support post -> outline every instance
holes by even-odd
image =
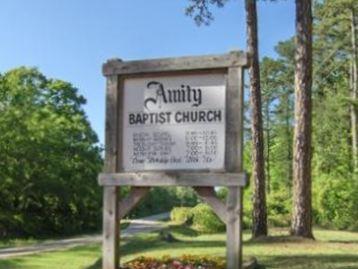
[[[226,149],[226,166],[227,172],[243,172],[243,102],[244,98],[243,79],[243,71],[242,67],[230,67],[228,70],[227,101],[226,124],[227,124]],[[241,187],[229,187],[229,191],[227,201],[227,222],[226,226],[227,230],[227,269],[242,269],[242,234],[243,188]]]
[[[103,207],[103,265],[102,269],[117,269],[119,262],[119,232],[120,220],[118,216],[118,187],[112,186],[104,186]]]
[[[227,200],[227,226],[226,224],[227,232],[227,238],[226,242],[227,250],[227,269],[242,269],[242,187],[230,187]]]
[[[119,234],[120,230],[119,228],[120,222],[118,206],[119,194],[119,187],[115,186],[105,186],[103,194],[103,246],[102,269],[117,269],[119,264]],[[119,158],[118,153],[122,151],[119,149],[120,143],[118,140],[118,107],[119,95],[118,91],[119,85],[119,78],[115,75],[107,77],[106,94],[106,133],[105,138],[106,142],[105,155],[105,165],[104,170],[108,173],[113,173],[117,172]]]

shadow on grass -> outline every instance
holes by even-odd
[[[165,232],[169,232],[185,236],[190,237],[195,237],[199,235],[200,235],[197,231],[187,226],[179,225],[171,225],[167,228],[162,230]]]
[[[246,243],[243,244],[252,245],[257,245],[272,244],[283,243],[285,244],[290,243],[294,244],[307,243],[312,243],[319,242],[321,241],[316,241],[312,239],[308,239],[300,237],[281,235],[283,236],[264,236],[256,238],[252,238],[244,242]]]
[[[99,259],[92,265],[89,267],[84,268],[86,269],[101,269],[102,262],[102,258]]]
[[[18,262],[15,260],[0,260],[0,268],[13,269],[19,268],[18,267]]]
[[[122,251],[121,250],[122,255],[126,255],[133,254],[151,249],[160,250],[176,249],[189,248],[204,248],[221,247],[225,247],[225,242],[221,241],[208,241],[182,240],[178,240],[174,243],[168,242],[164,240],[161,240],[159,235],[155,235],[154,237],[150,238],[136,238],[126,243],[121,247]]]
[[[343,244],[358,244],[358,240],[331,240],[325,241],[327,240],[310,239],[292,236],[284,235],[280,236],[265,236],[257,238],[252,238],[244,242],[244,244],[251,245],[255,245],[276,244],[281,244],[279,243],[288,244],[296,244],[307,243],[311,244],[318,243],[322,243]]]
[[[328,241],[324,241],[327,242],[331,243],[346,244],[358,244],[358,240],[330,240]]]
[[[264,264],[270,268],[289,268],[293,269],[297,268],[322,269],[358,269],[358,252],[357,255],[344,255],[340,254],[328,255],[286,255],[270,256],[258,257],[260,263]],[[264,266],[259,268],[265,268]]]

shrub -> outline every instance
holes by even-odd
[[[225,225],[218,217],[210,206],[202,203],[200,203],[191,210],[193,217],[193,228],[203,233],[213,233],[220,232],[225,230]]]
[[[267,202],[268,208],[268,221],[269,225],[277,227],[286,227],[290,225],[291,215],[291,210],[290,210],[292,202],[291,201],[290,195],[286,189],[280,189],[282,190],[277,190],[269,195],[268,196]]]
[[[332,178],[329,176],[322,176],[316,183],[314,187],[316,214],[316,222],[321,225],[339,229],[353,229],[357,228],[358,210],[358,184],[350,178],[341,178],[343,177]]]
[[[243,227],[244,229],[248,229],[252,227],[252,207],[253,209],[252,202],[252,192],[250,188],[246,188],[244,193],[244,197],[243,202],[244,202],[243,209]],[[217,197],[222,201],[226,203],[228,192],[228,188],[226,187],[220,187],[216,192]]]
[[[170,214],[170,217],[172,221],[177,222],[183,224],[192,224],[193,214],[191,211],[193,209],[190,207],[177,207],[173,208]]]
[[[226,187],[220,187],[216,192],[217,197],[224,202],[226,202],[227,197],[228,193],[228,188]]]
[[[246,188],[244,192],[243,203],[243,228],[246,229],[251,229],[252,225],[252,212],[253,208],[252,197],[252,192],[251,188]]]

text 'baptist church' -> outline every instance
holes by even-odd
[[[223,114],[222,110],[205,109],[205,110],[178,111],[146,112],[129,113],[129,125],[164,124],[169,124],[173,123],[177,124],[184,123],[210,123],[221,122],[223,118]],[[159,109],[165,104],[186,103],[193,107],[199,107],[202,103],[203,94],[201,88],[194,88],[189,85],[181,85],[181,87],[177,89],[165,89],[163,83],[156,81],[150,81],[147,85],[147,90],[153,91],[155,93],[154,97],[149,97],[144,100],[144,107],[149,111],[154,108]]]

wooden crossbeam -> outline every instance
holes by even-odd
[[[242,67],[249,65],[249,58],[246,53],[239,51],[233,51],[226,54],[215,55],[195,56],[172,58],[153,59],[147,60],[123,61],[120,59],[112,59],[106,62],[103,66],[103,73],[105,76],[116,75],[128,75],[148,73],[163,72],[185,71],[215,69],[226,68],[235,66]]]
[[[144,173],[104,173],[100,174],[98,180],[100,185],[105,186],[134,186],[138,187],[140,186],[144,187],[153,186],[196,186],[200,187],[227,186],[247,186],[247,178],[246,173],[172,173],[150,172]]]

